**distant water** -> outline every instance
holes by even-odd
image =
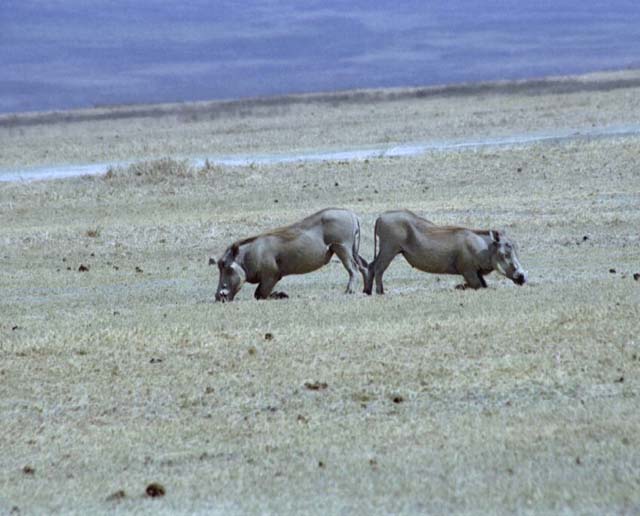
[[[640,3],[636,0],[538,0],[532,3],[521,0],[395,0],[314,0],[303,2],[296,0],[212,0],[169,1],[165,0],[90,2],[71,0],[44,2],[36,0],[3,0],[0,9],[0,112],[63,109],[117,104],[224,99],[370,87],[414,86],[535,77],[640,67]]]

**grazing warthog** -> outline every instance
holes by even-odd
[[[360,225],[357,216],[349,210],[332,208],[322,210],[292,225],[276,229],[257,236],[234,242],[225,252],[220,260],[210,259],[209,264],[217,263],[219,270],[219,281],[215,297],[216,301],[232,301],[244,282],[259,284],[254,295],[256,299],[277,298],[288,297],[283,292],[272,292],[276,283],[284,276],[311,272],[320,268],[328,263],[333,254],[337,255],[348,272],[349,276],[346,292],[353,293],[357,270],[361,272],[365,285],[368,279],[368,263],[359,255]]]
[[[407,210],[384,212],[376,221],[374,238],[379,244],[379,250],[369,268],[368,279],[365,283],[365,293],[370,294],[375,280],[377,294],[384,294],[382,279],[384,272],[397,254],[402,254],[412,267],[427,272],[441,274],[458,274],[463,276],[466,282],[463,288],[469,287],[475,289],[488,287],[483,276],[496,270],[520,286],[527,282],[527,274],[518,261],[516,244],[502,232],[495,230],[478,230],[452,226],[439,226]]]

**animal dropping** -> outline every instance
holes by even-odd
[[[312,390],[317,391],[326,389],[329,385],[325,382],[319,382],[315,381],[317,382],[305,382],[304,385],[308,390]]]
[[[157,483],[150,483],[146,488],[146,495],[149,497],[155,498],[156,497],[160,497],[164,496],[166,492],[165,489],[161,484]]]

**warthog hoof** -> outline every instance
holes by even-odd
[[[271,293],[269,297],[272,299],[288,299],[289,297],[285,292],[277,291],[272,293]]]

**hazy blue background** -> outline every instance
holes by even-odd
[[[540,76],[640,66],[640,0],[540,0],[335,1],[261,0],[210,1],[198,0],[162,1],[0,0],[0,112],[58,109],[110,104],[216,99],[367,87],[422,85]]]

